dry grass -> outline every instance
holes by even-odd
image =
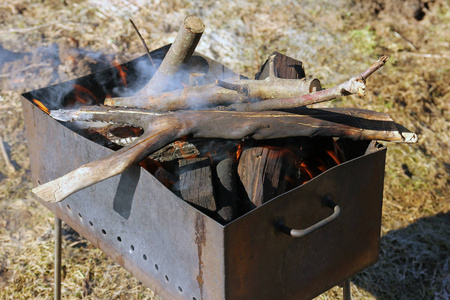
[[[392,56],[386,66],[368,80],[368,94],[365,98],[351,97],[334,101],[329,105],[362,107],[388,113],[398,122],[419,134],[419,143],[415,145],[388,145],[380,259],[378,263],[355,277],[352,284],[353,299],[449,299],[450,291],[449,261],[450,245],[449,181],[450,165],[450,90],[448,84],[450,80],[450,12],[446,0],[429,2],[420,21],[414,19],[414,10],[393,8],[396,1],[377,1],[352,3],[327,1],[260,1],[243,2],[211,1],[198,4],[182,1],[156,1],[152,4],[142,0],[84,1],[27,1],[12,0],[0,5],[0,42],[3,47],[15,51],[35,51],[28,64],[46,63],[51,64],[23,71],[10,64],[3,65],[2,74],[12,74],[0,78],[0,131],[17,171],[9,174],[0,159],[0,299],[47,299],[52,297],[53,255],[52,214],[33,201],[29,191],[31,187],[28,159],[23,131],[19,93],[89,73],[89,68],[71,68],[65,60],[58,64],[48,53],[54,43],[61,44],[71,38],[79,40],[79,46],[124,61],[143,54],[139,41],[128,22],[129,16],[133,19],[152,49],[172,41],[183,17],[188,14],[198,14],[208,26],[197,51],[214,58],[238,72],[248,75],[254,74],[272,51],[277,50],[305,62],[307,74],[320,78],[326,87],[348,78],[362,70],[379,55],[387,53]],[[152,292],[85,240],[66,233],[63,245],[63,295],[76,299],[157,299]],[[317,299],[341,299],[341,289],[336,287]],[[412,8],[421,1],[404,1]]]

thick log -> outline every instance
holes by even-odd
[[[145,157],[171,142],[189,134],[196,138],[218,138],[239,140],[243,138],[264,139],[282,138],[296,136],[321,136],[344,137],[355,139],[381,140],[403,142],[417,142],[417,136],[409,132],[401,132],[396,123],[386,114],[363,110],[346,108],[322,109],[305,109],[303,113],[271,112],[196,111],[187,111],[172,113],[160,114],[143,110],[121,108],[117,109],[95,106],[90,106],[75,110],[67,110],[51,111],[51,116],[62,121],[98,121],[128,124],[142,128],[146,131],[137,141],[99,160],[87,164],[55,180],[37,187],[32,191],[39,197],[50,202],[58,202],[75,192],[96,183],[121,173],[129,166],[140,161]]]
[[[105,105],[112,106],[118,106],[122,107],[126,106],[131,107],[137,107],[155,111],[163,112],[180,110],[204,108],[221,105],[226,105],[248,101],[248,98],[231,90],[222,88],[212,84],[193,87],[188,87],[181,89],[168,92],[160,93],[149,96],[143,96],[139,94],[135,96],[127,97],[118,97],[105,99]]]
[[[320,81],[317,79],[306,80],[308,79],[282,79],[275,77],[269,77],[263,80],[242,80],[236,81],[231,84],[218,80],[216,82],[217,85],[234,90],[248,98],[262,100],[280,98],[286,98],[297,97],[317,91],[321,89]]]
[[[199,18],[195,16],[187,16],[184,20],[174,41],[164,59],[151,79],[140,93],[144,96],[152,95],[153,94],[164,91],[169,87],[174,75],[176,74],[182,65],[187,62],[194,52],[205,28],[203,21]]]
[[[295,168],[295,163],[298,158],[294,153],[285,149],[278,147],[262,146],[244,149],[240,158],[238,168],[239,178],[250,201],[256,206],[259,206],[276,196],[285,192],[293,181],[300,181],[295,177],[299,170]]]
[[[271,55],[269,59],[265,62],[261,68],[260,72],[256,73],[255,79],[260,80],[265,79],[273,74],[275,77],[287,79],[301,79],[306,77],[305,71],[302,62],[280,53],[275,50]],[[270,66],[272,62],[273,66]],[[273,67],[273,71],[271,70]]]
[[[192,87],[188,87],[178,90],[146,96],[141,95],[126,97],[109,98],[105,100],[105,105],[112,106],[126,106],[137,107],[157,111],[169,111],[204,108],[222,105],[228,105],[237,103],[254,102],[258,100],[262,100],[287,97],[298,97],[321,89],[320,81],[317,79],[302,79],[298,80],[290,79],[283,79],[271,77],[264,80],[237,80],[232,83],[217,80],[215,85],[212,84]],[[234,86],[238,90],[233,90],[230,86]]]
[[[208,212],[216,212],[216,202],[214,196],[214,192],[212,180],[211,165],[209,157],[198,157],[200,158],[185,159],[181,159],[178,161],[179,165],[180,193],[183,199],[197,207],[207,211]]]
[[[236,217],[237,213],[236,209],[238,196],[236,184],[237,184],[237,170],[236,162],[234,158],[225,158],[217,164],[216,168],[216,172],[217,180],[215,185],[217,209],[217,213],[222,221],[226,223],[232,221]]]
[[[238,170],[239,178],[247,197],[249,209],[260,205],[278,195],[286,191],[289,183],[293,186],[300,184],[298,170],[294,167],[300,159],[293,152],[289,152],[286,147],[281,148],[277,147],[260,146],[246,143],[246,147],[240,156]],[[287,79],[303,79],[305,75],[302,62],[283,55],[275,51],[262,67],[260,72],[255,77],[260,80],[276,77]],[[296,145],[299,150],[300,146],[297,139],[296,143],[292,143],[288,146]]]
[[[275,111],[249,112],[207,110],[209,111],[183,111],[171,113],[158,113],[142,109],[122,108],[113,108],[97,106],[86,106],[79,109],[69,110],[57,110],[51,111],[50,115],[57,120],[67,122],[73,121],[104,122],[135,126],[151,132],[163,123],[173,122],[173,132],[180,126],[195,138],[217,138],[238,140],[247,137],[259,140],[299,136],[322,136],[345,137],[357,140],[381,140],[394,142],[417,143],[417,136],[395,122],[386,114],[362,109],[350,108],[299,109],[294,113]],[[141,136],[138,141],[142,140]]]

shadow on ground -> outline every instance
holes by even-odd
[[[450,299],[450,212],[438,214],[434,216],[420,219],[405,228],[389,232],[381,238],[381,245],[379,261],[375,265],[360,273],[354,278],[353,283],[368,291],[378,299]]]

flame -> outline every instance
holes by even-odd
[[[240,142],[237,147],[236,156],[236,161],[239,161],[241,154],[242,154],[244,142]]]
[[[309,156],[302,160],[301,161],[300,165],[296,164],[296,166],[300,171],[300,172],[306,179],[302,182],[304,183],[312,179],[316,176],[320,174],[337,165],[341,164],[344,160],[344,156],[342,151],[336,142],[337,141],[332,140],[332,145],[331,143],[321,150],[311,156]],[[302,147],[299,148],[303,151]],[[333,149],[328,149],[331,147]]]
[[[306,173],[307,177],[308,175],[310,180],[311,179],[315,177],[314,176],[312,172],[308,166],[305,162],[302,162],[300,165],[301,171],[305,171],[303,172]]]
[[[117,62],[114,60],[112,63],[114,67],[118,70],[120,78],[121,78],[122,83],[126,86],[127,86],[127,82],[126,78],[127,74],[125,71],[129,70],[126,67],[122,66]]]
[[[98,105],[99,103],[99,102],[96,96],[90,91],[86,88],[80,85],[76,84],[74,84],[74,90],[76,101],[80,102],[84,104],[85,104],[92,101],[90,100],[94,100]]]
[[[340,159],[337,155],[333,150],[326,150],[326,152],[334,161],[337,165],[341,164],[342,163]]]
[[[334,154],[329,154],[335,161],[337,164],[338,165],[342,163],[345,159],[344,153],[335,140],[333,140],[334,149],[334,153],[331,151]]]
[[[43,103],[36,99],[34,99],[32,100],[35,105],[43,111],[48,114],[50,114],[50,111],[49,110]]]

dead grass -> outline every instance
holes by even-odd
[[[450,292],[449,261],[450,245],[449,181],[450,165],[450,99],[449,81],[450,15],[447,1],[429,1],[426,8],[421,1],[404,1],[411,7],[422,6],[425,14],[420,22],[414,18],[414,10],[387,9],[396,1],[344,2],[322,1],[259,1],[241,2],[211,1],[196,5],[182,1],[128,1],[124,0],[102,1],[48,1],[14,0],[0,5],[0,43],[4,48],[15,51],[33,51],[40,46],[41,53],[34,55],[29,63],[45,62],[54,64],[54,59],[45,56],[55,43],[60,45],[69,38],[78,40],[80,47],[114,56],[121,62],[143,54],[139,40],[128,23],[128,18],[132,17],[152,50],[172,41],[183,17],[188,14],[198,14],[208,26],[197,51],[214,58],[246,76],[254,73],[272,51],[277,50],[303,61],[308,75],[318,77],[326,87],[347,79],[362,70],[380,54],[390,54],[391,58],[386,66],[368,80],[368,94],[365,98],[351,97],[334,101],[329,105],[362,107],[388,113],[398,122],[420,135],[419,143],[415,145],[388,145],[380,259],[378,263],[355,277],[352,286],[353,299],[448,299]],[[4,67],[2,72],[16,72],[10,77],[0,77],[0,131],[12,160],[18,170],[14,173],[6,172],[4,162],[0,159],[0,299],[47,299],[52,297],[53,267],[53,216],[34,202],[29,192],[31,186],[28,160],[23,130],[19,93],[90,73],[88,69],[72,69],[63,61],[59,64],[20,72]],[[156,299],[156,295],[85,240],[64,239],[62,294],[74,299]],[[337,286],[317,299],[342,299],[341,289]]]

